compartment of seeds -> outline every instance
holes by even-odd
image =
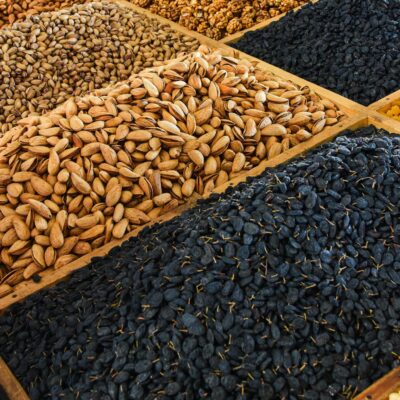
[[[71,99],[46,116],[29,116],[0,138],[0,236],[1,242],[0,297],[11,293],[13,287],[25,279],[38,279],[37,274],[49,267],[61,268],[113,240],[119,240],[134,229],[175,209],[195,196],[202,196],[242,174],[246,174],[256,167],[263,169],[263,162],[287,154],[287,159],[335,136],[344,127],[359,121],[359,117],[349,118],[330,100],[321,98],[309,87],[302,87],[255,67],[247,61],[225,56],[202,45],[198,51],[161,67],[146,70],[132,77],[130,81],[75,100]]]
[[[400,3],[396,0],[379,1],[363,0],[354,0],[338,1],[323,0],[313,4],[309,4],[260,30],[249,32],[239,41],[231,45],[234,47],[340,94],[364,105],[368,105],[399,89],[400,85],[400,47],[398,23],[400,16]]]
[[[153,13],[177,23],[189,29],[216,40],[223,39],[247,29],[256,26],[262,22],[280,15],[308,3],[311,0],[208,0],[196,2],[188,0],[128,0],[130,3],[148,10]]]
[[[55,108],[71,97],[80,96],[88,92],[129,78],[131,74],[176,57],[181,53],[197,50],[199,44],[196,39],[177,33],[169,26],[123,6],[104,1],[75,6],[60,11],[44,13],[32,16],[21,22],[16,23],[10,28],[0,30],[0,132],[3,134],[17,124],[18,120],[33,114],[43,114]]]
[[[33,400],[46,398],[114,399],[118,398],[143,399],[157,398],[168,399],[350,399],[399,364],[400,338],[400,301],[398,296],[400,281],[400,176],[400,138],[370,126],[344,135],[301,158],[267,171],[262,176],[201,202],[194,208],[167,223],[144,229],[140,234],[73,275],[70,280],[33,296],[9,309],[0,319],[0,352]]]

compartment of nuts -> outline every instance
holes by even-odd
[[[213,39],[219,40],[227,36],[252,27],[258,23],[286,12],[307,3],[310,0],[206,0],[201,1],[179,0],[127,0],[138,6],[149,9],[151,12],[178,23],[191,30],[196,31]]]
[[[15,126],[18,120],[34,113],[41,114],[48,112],[73,96],[80,96],[95,89],[105,87],[112,83],[127,79],[132,74],[175,57],[182,53],[196,50],[200,44],[196,39],[177,33],[168,26],[126,7],[104,1],[100,2],[74,6],[60,11],[33,16],[23,22],[15,23],[11,29],[0,30],[0,132],[5,132]]]
[[[29,16],[38,14],[42,12],[54,11],[71,6],[75,4],[79,4],[91,1],[89,0],[18,0],[4,0],[0,2],[0,29],[10,25],[17,21],[22,20]]]
[[[112,240],[121,238],[132,229],[174,209],[195,194],[203,195],[231,179],[255,167],[264,159],[270,159],[311,138],[339,120],[343,114],[332,102],[321,98],[307,87],[300,87],[257,68],[247,61],[225,56],[202,45],[198,51],[161,67],[148,69],[132,77],[129,82],[100,90],[97,95],[88,95],[77,100],[71,99],[46,116],[29,116],[0,138],[0,197],[1,283],[13,285],[48,267],[58,268]],[[9,292],[10,287],[2,285],[3,293]]]

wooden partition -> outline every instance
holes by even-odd
[[[390,372],[372,385],[361,393],[356,396],[354,400],[388,400],[390,394],[397,390],[400,390],[400,366]]]
[[[7,395],[10,400],[29,400],[29,397],[24,390],[7,365],[0,356],[0,385],[5,391]]]
[[[400,121],[398,121],[385,115],[385,114],[393,105],[398,104],[400,107],[400,90],[395,92],[372,104],[368,108],[368,114],[381,122],[384,126],[388,127],[384,129],[392,129],[395,133],[400,133]]]

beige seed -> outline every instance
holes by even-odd
[[[30,181],[35,192],[41,195],[42,196],[50,196],[53,192],[53,188],[49,183],[37,176],[32,176],[31,180]]]
[[[64,237],[62,231],[58,222],[54,221],[50,231],[50,242],[53,248],[58,249],[62,247],[64,243]]]
[[[232,164],[232,172],[240,172],[244,167],[246,160],[246,158],[244,154],[239,152],[239,153],[236,154]]]

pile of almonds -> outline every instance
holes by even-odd
[[[2,0],[0,3],[0,28],[12,24],[16,21],[24,19],[29,16],[44,12],[57,10],[71,6],[75,4],[79,4],[90,1],[88,0],[19,0]]]
[[[137,13],[128,8],[104,1],[74,6],[68,9],[32,16],[23,22],[15,23],[12,28],[0,30],[0,134],[14,127],[18,120],[32,114],[43,114],[63,103],[72,96],[80,96],[95,89],[105,87],[112,83],[128,79],[130,75],[176,57],[182,53],[196,50],[199,45],[195,39],[179,34],[166,25]]]
[[[8,293],[13,285],[49,267],[58,268],[114,239],[120,239],[131,230],[175,208],[194,196],[205,194],[234,177],[320,133],[326,126],[335,124],[343,114],[332,102],[322,99],[307,87],[301,87],[260,70],[248,61],[225,56],[202,45],[198,51],[160,67],[148,69],[132,76],[130,80],[75,100],[71,99],[46,116],[29,116],[0,138],[0,240],[1,246],[0,293]]]

